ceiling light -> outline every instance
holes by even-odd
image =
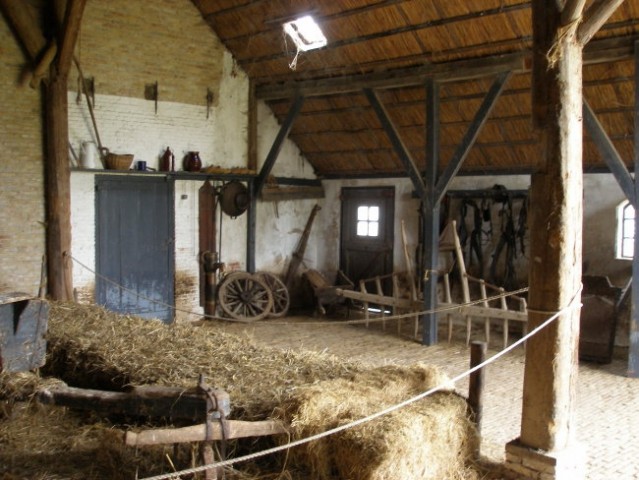
[[[283,26],[285,33],[289,35],[297,47],[298,51],[307,51],[323,47],[327,44],[327,40],[320,28],[311,16],[308,15],[286,23]]]

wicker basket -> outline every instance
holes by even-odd
[[[106,157],[106,165],[107,169],[116,170],[129,170],[133,162],[134,154],[115,154],[109,153]]]

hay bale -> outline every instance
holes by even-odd
[[[297,466],[309,466],[308,477],[317,480],[340,478],[352,480],[433,479],[466,479],[474,477],[474,473],[468,466],[478,441],[476,430],[467,415],[466,400],[449,391],[437,393],[383,417],[297,448],[291,457]],[[388,366],[361,372],[348,379],[334,379],[299,389],[279,412],[279,417],[291,425],[293,438],[305,438],[367,416],[419,394],[447,381],[447,377],[434,367],[419,364],[412,367]]]
[[[227,391],[231,397],[232,419],[259,420],[268,418],[273,410],[299,386],[327,379],[348,376],[362,368],[358,364],[344,361],[326,353],[305,352],[259,347],[248,339],[211,328],[202,328],[187,324],[168,324],[114,313],[97,306],[53,302],[49,313],[48,355],[45,373],[55,376],[76,387],[118,390],[127,385],[141,385],[150,384],[189,387],[196,385],[199,374],[203,374],[209,385]]]

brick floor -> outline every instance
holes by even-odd
[[[317,325],[312,317],[290,317],[283,320],[269,320],[252,324],[222,323],[220,328],[250,336],[258,343],[285,348],[323,350],[338,356],[376,365],[389,364],[411,364],[420,361],[440,366],[451,378],[467,370],[469,362],[469,350],[462,339],[464,332],[458,332],[451,344],[441,338],[438,345],[426,347],[408,337],[411,328],[410,321],[404,321],[403,336],[398,336],[395,324],[389,325],[383,332],[379,323],[367,329],[363,326],[341,325],[337,321]],[[610,365],[583,363],[579,366],[577,412],[577,439],[586,446],[588,480],[639,480],[639,380],[625,377],[626,359],[615,359]],[[523,348],[519,347],[486,368],[481,452],[486,458],[498,462],[503,460],[505,444],[519,435],[523,378],[524,356]],[[462,380],[456,386],[461,393],[467,394],[467,380]],[[488,356],[498,351],[490,348]]]

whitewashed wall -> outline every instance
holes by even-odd
[[[584,176],[584,211],[583,248],[584,274],[609,276],[613,283],[620,286],[625,284],[631,273],[631,261],[615,259],[616,206],[625,199],[613,176],[609,174],[589,174]],[[323,247],[318,254],[318,268],[326,272],[333,272],[339,267],[339,252],[340,192],[342,187],[396,186],[395,206],[395,229],[394,262],[396,271],[405,268],[400,233],[401,220],[405,220],[409,251],[414,253],[417,242],[418,214],[418,202],[411,197],[412,185],[408,179],[387,179],[385,180],[336,180],[324,181],[326,196],[319,218],[317,240]],[[530,185],[530,176],[514,176],[458,177],[452,181],[451,190],[465,190],[488,189],[497,184],[503,185],[510,190],[527,190]],[[527,272],[522,272],[525,278]]]
[[[163,101],[161,93],[156,114],[154,101],[113,94],[97,94],[94,109],[102,144],[113,153],[133,153],[136,160],[145,160],[148,167],[158,168],[159,159],[168,145],[175,152],[177,169],[182,169],[182,160],[189,151],[199,151],[204,166],[214,165],[227,168],[238,167],[246,168],[248,160],[248,77],[235,64],[230,54],[222,48],[218,59],[220,65],[214,67],[215,101],[208,113],[204,100],[199,104],[177,101]],[[257,225],[256,265],[258,269],[278,273],[284,272],[314,202],[308,201],[280,201],[276,202],[258,202]],[[175,184],[175,265],[177,278],[188,278],[192,286],[189,291],[176,298],[177,308],[200,311],[196,280],[199,274],[198,256],[198,190],[203,183],[199,181],[178,179]],[[72,173],[72,252],[79,262],[74,267],[74,284],[84,299],[92,299],[94,286],[95,240],[94,182],[96,173],[105,174],[109,171],[77,170]],[[221,231],[221,260],[231,269],[246,269],[247,243],[247,215],[233,219],[224,215]],[[88,108],[84,99],[77,100],[76,92],[69,93],[69,141],[79,156],[83,142],[96,140]],[[292,142],[287,140],[272,171],[273,175],[300,178],[315,178],[312,169]],[[272,112],[263,102],[258,102],[258,169],[262,166],[280,127]],[[312,239],[306,253],[312,257],[317,249]],[[220,43],[211,31],[211,42]],[[189,22],[194,13],[188,11]],[[89,268],[80,267],[80,262]]]

